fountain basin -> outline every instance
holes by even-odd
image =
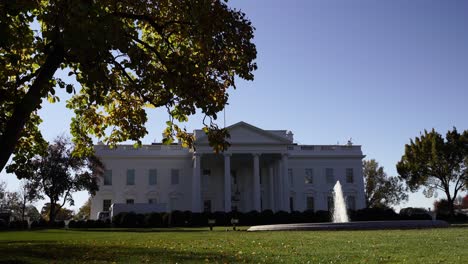
[[[289,224],[266,225],[254,226],[250,227],[247,231],[305,231],[312,230],[310,231],[329,230],[371,230],[394,229],[412,229],[435,228],[445,228],[450,226],[447,222],[440,220],[401,220],[397,221],[361,221],[357,222],[335,223],[330,222],[324,223],[311,223]]]

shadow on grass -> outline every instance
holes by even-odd
[[[202,232],[224,232],[233,231],[231,227],[217,227],[212,231],[210,231],[209,227],[204,228],[203,227],[199,228],[76,228],[64,229],[66,230],[75,231],[98,232],[120,232],[143,233],[150,233],[155,232],[153,233],[161,232],[159,233],[170,232],[193,233]],[[241,229],[239,228],[235,231],[245,231],[248,227]]]
[[[207,261],[211,263],[215,262],[222,263],[230,263],[238,261],[234,256],[207,251],[203,252],[198,252],[187,250],[173,249],[169,249],[158,247],[144,247],[133,245],[124,245],[118,242],[111,244],[86,244],[72,243],[66,244],[53,241],[42,241],[25,240],[21,241],[8,242],[4,241],[0,243],[0,264],[9,263],[17,263],[21,264],[42,262],[43,263],[74,263],[97,262],[119,262],[126,263],[130,262],[147,263],[160,263],[164,262],[179,263],[185,263],[190,262],[197,263]],[[243,261],[252,262],[244,257]]]
[[[209,231],[209,228],[203,229],[201,228],[197,229],[175,228],[121,228],[71,228],[67,230],[77,231],[96,232],[128,232],[141,233],[162,232],[187,232],[185,233],[194,232],[204,232]]]

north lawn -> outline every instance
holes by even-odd
[[[211,232],[206,228],[194,229],[142,229],[58,230],[18,231],[0,231],[0,263],[164,263],[233,263],[244,262],[267,263],[468,263],[468,226],[462,227],[441,229],[406,230],[356,231],[262,232],[256,233],[241,231],[227,231],[223,228],[217,228]]]

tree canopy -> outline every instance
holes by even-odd
[[[66,220],[70,220],[74,217],[74,213],[72,210],[65,208],[61,207],[57,204],[58,205],[52,206],[57,209],[52,209],[52,207],[50,203],[46,203],[42,208],[40,214],[43,219],[47,221],[51,220],[50,216],[52,211],[55,210],[55,216],[54,220],[62,221]]]
[[[90,218],[91,210],[91,197],[89,197],[84,204],[80,207],[78,212],[75,216],[74,218],[78,220],[88,219]]]
[[[406,186],[396,177],[391,177],[386,174],[383,167],[379,166],[378,162],[373,159],[363,161],[363,174],[365,186],[365,193],[367,206],[368,208],[383,207],[389,207],[393,205],[398,205],[399,203],[408,199],[407,190]]]
[[[227,7],[226,1],[216,0],[151,0],[145,1],[123,0],[116,1],[62,0],[40,1],[13,0],[0,2],[0,92],[0,170],[4,167],[11,155],[31,157],[40,150],[44,143],[38,125],[42,121],[37,112],[45,98],[52,102],[62,99],[56,96],[56,88],[62,88],[72,95],[66,105],[76,113],[70,125],[77,154],[89,154],[92,150],[92,140],[93,136],[112,146],[123,141],[132,140],[141,145],[140,139],[146,134],[147,107],[165,107],[169,115],[163,141],[168,143],[177,137],[184,145],[191,146],[194,137],[176,124],[187,121],[198,109],[205,115],[204,128],[215,151],[223,150],[228,147],[226,130],[218,127],[214,120],[228,102],[228,88],[235,87],[236,77],[252,81],[255,68],[256,48],[252,42],[254,29],[243,12]],[[79,87],[74,87],[73,83],[57,77],[57,69],[65,71],[79,83]]]
[[[454,128],[446,133],[445,139],[437,132],[433,128],[430,132],[426,131],[421,136],[411,140],[409,144],[405,145],[405,152],[401,159],[397,165],[397,170],[403,180],[404,179],[412,191],[416,191],[424,187],[424,193],[428,198],[436,195],[438,190],[444,192],[448,201],[451,215],[454,215],[454,202],[459,192],[467,189],[468,183],[468,129],[461,134]]]
[[[41,155],[37,155],[30,159],[18,163],[16,160],[11,164],[7,166],[7,172],[13,172],[21,179],[27,179],[29,185],[36,187],[30,189],[30,195],[41,199],[45,195],[49,198],[50,214],[49,218],[52,223],[55,219],[55,216],[66,203],[73,205],[74,201],[72,195],[73,192],[85,190],[94,195],[98,188],[98,182],[99,178],[103,173],[104,167],[100,160],[94,156],[85,157],[72,155],[74,148],[66,138],[58,137],[53,143],[49,145],[45,154]]]

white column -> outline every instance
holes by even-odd
[[[201,212],[201,183],[200,179],[201,165],[201,154],[195,153],[194,154],[193,158],[194,162],[193,167],[192,189],[192,212]]]
[[[261,211],[260,198],[261,200],[260,185],[260,181],[259,162],[259,158],[260,154],[254,152],[253,157],[253,163],[254,161],[253,168],[253,210],[255,210],[259,212]]]
[[[231,210],[231,173],[230,158],[231,154],[224,154],[224,198],[224,206],[225,212],[230,212]]]
[[[276,198],[276,207],[277,211],[285,210],[284,209],[283,196],[284,198],[283,191],[282,172],[282,162],[280,159],[278,162],[277,160],[275,171],[275,177],[276,191],[277,189],[275,200]]]
[[[288,154],[284,153],[282,155],[282,179],[281,183],[283,183],[283,208],[286,212],[290,212],[289,203],[290,190],[289,186],[288,167]]]
[[[274,182],[273,165],[271,165],[268,167],[269,183],[269,197],[270,209],[273,211],[275,211],[274,197],[273,195],[274,191],[273,180]]]

